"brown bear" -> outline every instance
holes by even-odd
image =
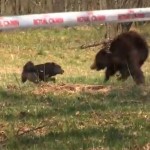
[[[23,83],[27,81],[28,80],[34,83],[40,83],[38,82],[43,81],[45,82],[50,78],[53,76],[57,75],[58,74],[63,74],[64,72],[64,71],[61,67],[61,66],[53,62],[49,62],[42,64],[34,65],[33,62],[29,61],[24,65],[23,70],[21,75],[22,81]]]
[[[124,80],[126,80],[131,74],[136,84],[141,84],[145,82],[143,73],[141,70],[141,66],[143,65],[147,58],[149,53],[148,46],[147,42],[145,40],[141,35],[134,31],[127,31],[129,32],[122,33],[112,40],[110,44],[110,46],[108,49],[106,46],[96,54],[94,63],[91,65],[91,69],[101,70],[106,68],[105,77],[105,81],[108,81],[110,77],[111,76],[115,74],[118,70],[120,72],[121,76],[119,79]]]

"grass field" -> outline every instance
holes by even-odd
[[[95,54],[99,49],[99,47],[84,49],[80,49],[79,46],[102,38],[104,34],[104,30],[100,28],[79,27],[81,28],[55,29],[51,30],[45,29],[28,30],[24,31],[2,32],[0,34],[0,121],[0,149],[5,150],[93,150],[120,150],[125,149],[138,150],[142,150],[150,145],[150,68],[150,59],[147,60],[142,69],[146,78],[146,85],[137,87],[130,77],[126,82],[116,81],[116,77],[112,77],[108,83],[103,84],[104,75],[104,71],[98,72],[90,70],[90,66],[94,59]],[[20,80],[20,74],[22,70],[22,66],[31,59],[35,64],[42,63],[49,61],[53,61],[61,65],[65,73],[56,77],[56,83],[49,82],[36,85],[29,82],[22,84]],[[150,24],[138,30],[147,38],[150,45]]]

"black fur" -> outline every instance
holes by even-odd
[[[22,78],[22,81],[23,83],[27,81],[25,80],[28,80],[32,82],[37,83],[41,81],[47,82],[46,81],[53,76],[57,75],[58,74],[63,74],[64,72],[64,71],[61,67],[61,66],[53,62],[49,62],[42,64],[34,65],[33,62],[30,61],[26,63],[23,68],[22,75],[21,74]]]

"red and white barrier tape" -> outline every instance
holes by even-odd
[[[15,16],[8,16],[0,17],[0,30],[9,29],[21,28],[36,27],[47,27],[45,26],[55,27],[73,26],[86,24],[89,23],[97,23],[116,22],[126,22],[141,21],[145,21],[150,20],[150,8],[135,8],[131,9],[124,9],[104,10],[91,11],[73,12],[54,13],[40,14],[25,15]]]

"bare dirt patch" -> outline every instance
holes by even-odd
[[[40,95],[46,94],[52,92],[57,94],[58,92],[58,94],[63,93],[69,93],[71,94],[83,92],[91,93],[95,94],[93,93],[101,93],[105,94],[109,93],[110,89],[110,88],[108,85],[107,87],[102,85],[92,85],[76,84],[56,84],[58,85],[52,84],[42,84],[38,86],[33,92],[33,94]]]

